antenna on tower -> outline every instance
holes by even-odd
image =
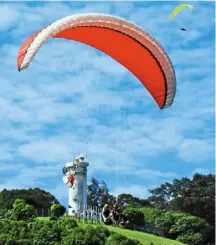
[[[88,142],[86,142],[86,143],[85,156],[87,160],[87,146]]]

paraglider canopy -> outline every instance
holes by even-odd
[[[52,23],[35,33],[24,42],[20,48],[17,59],[17,66],[19,71],[28,67],[37,52],[43,44],[45,42],[50,38],[61,38],[81,42],[97,49],[107,54],[120,63],[135,75],[146,88],[152,96],[161,109],[171,106],[175,97],[176,87],[176,81],[174,69],[168,56],[160,44],[144,30],[136,25],[128,21],[111,15],[99,14],[79,14],[69,16]]]
[[[188,4],[181,4],[177,6],[173,11],[170,16],[170,19],[173,20],[177,14],[183,10],[183,9],[188,8],[192,11],[194,10],[194,7],[192,5]]]

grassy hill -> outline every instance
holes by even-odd
[[[125,229],[119,228],[120,227],[107,226],[107,227],[109,230],[120,234],[126,236],[131,239],[135,239],[140,241],[143,245],[149,245],[152,243],[154,243],[154,245],[183,245],[185,244],[176,241],[160,237],[149,234],[143,232],[133,231]]]
[[[177,241],[168,239],[166,238],[160,237],[146,233],[142,232],[129,230],[117,227],[112,226],[108,226],[102,225],[104,226],[109,229],[109,230],[114,232],[125,236],[131,239],[134,239],[139,241],[144,245],[151,245],[152,242],[155,245],[186,245],[182,243]],[[49,217],[38,217],[38,219],[43,220],[49,220]],[[81,223],[83,222],[79,223],[78,222],[79,226],[84,226],[89,224]],[[91,225],[95,226],[97,225],[93,224]]]

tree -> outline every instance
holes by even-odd
[[[114,195],[109,194],[108,199],[108,203],[111,207],[112,206],[115,204],[116,204],[116,197],[112,196]]]
[[[191,180],[188,178],[182,178],[181,180],[175,179],[172,184],[167,182],[159,187],[152,190],[150,190],[151,196],[149,199],[157,208],[164,209],[168,210],[168,209],[185,212],[198,217],[203,218],[208,222],[215,228],[215,175],[209,174],[210,175],[195,174]]]
[[[4,190],[0,192],[0,215],[4,215],[8,210],[13,208],[13,204],[16,199],[21,199],[25,200],[27,204],[31,205],[35,208],[50,208],[53,203],[55,203],[59,204],[59,201],[52,195],[50,193],[38,188],[33,188],[35,189],[30,188],[30,189],[13,190],[9,190],[5,189]]]
[[[24,220],[26,221],[34,217],[35,215],[35,211],[34,207],[28,204],[26,204],[25,200],[21,199],[16,199],[13,205],[13,209],[10,210],[4,215],[8,218],[18,220]]]
[[[135,197],[130,194],[123,193],[123,194],[118,195],[117,200],[119,206],[123,207],[128,205],[136,207],[152,206],[150,204],[150,201],[146,199],[141,199],[137,197]]]
[[[121,206],[126,206],[130,204],[131,205],[135,204],[134,203],[134,198],[131,194],[127,194],[123,193],[123,194],[118,195],[117,200],[118,200],[118,204]]]
[[[88,185],[88,204],[92,206],[98,206],[99,200],[100,202],[99,194],[99,190],[100,186],[99,185],[99,181],[94,178],[92,178],[91,183],[92,184]]]
[[[99,202],[100,206],[104,206],[105,204],[109,202],[109,191],[106,183],[102,180],[99,184]]]
[[[95,206],[103,206],[107,203],[111,205],[112,205],[116,202],[116,198],[113,196],[109,194],[109,192],[108,188],[106,184],[103,180],[101,181],[96,180],[98,179],[92,178],[91,183],[92,184],[88,185],[88,205]]]

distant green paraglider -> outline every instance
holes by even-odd
[[[192,11],[194,10],[194,7],[192,5],[188,4],[180,4],[182,5],[178,5],[173,11],[170,16],[170,19],[173,20],[177,14],[183,10],[183,9],[188,8]]]

